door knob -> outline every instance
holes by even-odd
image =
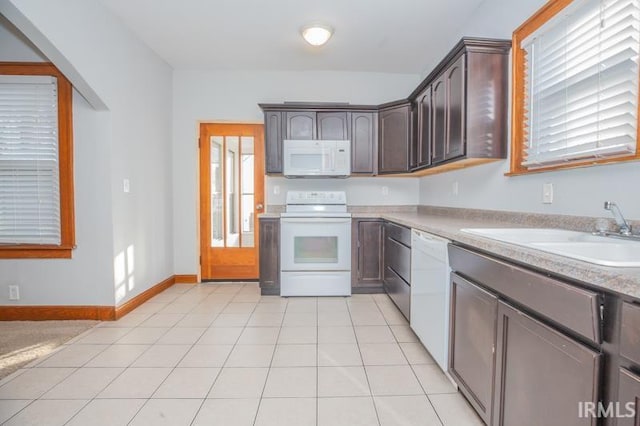
[[[263,204],[260,203],[256,205],[256,210],[262,210],[263,208]]]

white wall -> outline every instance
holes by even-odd
[[[508,161],[501,162],[464,170],[420,178],[420,204],[459,207],[591,216],[610,216],[602,207],[604,200],[616,200],[628,218],[640,219],[640,199],[635,188],[640,178],[640,163],[609,165],[515,177],[505,177],[504,173],[508,171]],[[511,38],[512,31],[544,4],[544,0],[485,0],[468,23],[463,26],[460,35]],[[554,204],[542,204],[542,183],[554,183]],[[452,184],[458,182],[459,196],[452,195]],[[456,40],[451,40],[448,44],[452,45]]]
[[[284,205],[286,201],[286,190],[302,190],[319,191],[323,190],[336,191],[346,191],[348,206],[364,206],[417,205],[419,182],[418,178],[384,177],[354,177],[346,179],[289,179],[282,177],[268,177],[266,184],[266,196],[268,203],[274,205]],[[383,194],[384,186],[387,193]]]
[[[109,235],[112,249],[107,258],[115,278],[109,285],[113,303],[120,304],[173,274],[173,247],[171,137],[172,69],[145,45],[117,18],[97,0],[65,0],[63,8],[60,3],[43,0],[8,0],[0,3],[0,10],[60,68],[65,72],[75,86],[95,106],[108,108],[108,126],[90,136],[98,143],[104,142],[109,149],[99,161],[108,166],[109,187],[97,191],[95,200],[101,209],[111,210],[112,226],[103,228],[99,222],[95,224],[100,236]],[[123,181],[126,177],[131,181],[131,193],[123,193]]]
[[[188,70],[175,70],[173,83],[174,87],[173,170],[175,269],[177,274],[192,274],[198,271],[198,241],[197,218],[198,190],[198,161],[197,138],[199,121],[263,122],[263,115],[257,103],[281,103],[285,101],[349,102],[353,104],[377,104],[406,97],[420,81],[419,75],[335,72],[271,72],[267,71],[245,72],[208,72]],[[377,197],[381,193],[382,180],[362,178],[352,178],[342,181],[331,181],[289,180],[267,177],[266,204],[282,204],[284,194],[289,189],[318,188],[344,189],[349,193],[349,204],[416,204],[418,180],[409,178],[384,179],[390,189],[388,198]],[[280,185],[281,196],[275,197],[272,190],[274,185]]]
[[[111,215],[111,208],[105,208],[103,194],[110,195],[109,165],[110,151],[108,135],[108,113],[95,111],[78,92],[74,89],[73,100],[74,157],[76,236],[77,248],[73,252],[73,259],[46,259],[0,260],[0,305],[27,305],[50,304],[72,305],[76,304],[97,305],[114,305],[112,256]],[[0,16],[0,61],[47,61],[46,57],[39,51],[5,19]],[[8,301],[8,285],[20,285],[21,298],[19,302]]]

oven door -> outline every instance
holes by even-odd
[[[312,218],[281,218],[281,271],[349,271],[351,267],[351,218],[323,218],[316,217]]]

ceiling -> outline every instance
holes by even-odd
[[[468,20],[483,0],[209,0],[100,0],[123,20],[128,27],[175,69],[242,70],[317,70],[383,72],[421,74],[427,66],[433,65],[429,52],[435,49],[440,57],[452,48],[461,25]],[[335,28],[335,34],[324,47],[316,48],[306,45],[300,35],[300,27],[311,22],[322,22]]]

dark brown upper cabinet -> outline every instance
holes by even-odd
[[[259,104],[265,113],[266,174],[282,173],[282,139],[302,139],[351,140],[352,173],[369,175],[416,172],[418,176],[479,164],[507,157],[508,62],[511,41],[464,37],[406,99],[381,105],[353,105],[341,103],[303,103]]]
[[[508,56],[511,42],[503,40],[473,39],[464,38],[458,44],[422,83],[410,97],[418,109],[417,152],[427,138],[431,137],[430,148],[431,166],[437,166],[454,161],[464,161],[473,164],[506,157],[507,150]],[[428,121],[426,115],[429,87],[431,91],[431,129],[430,133],[419,123]],[[417,168],[423,168],[418,160]]]
[[[317,132],[316,125],[317,115],[315,111],[285,111],[286,133],[286,139],[310,140],[317,139]]]
[[[350,127],[351,153],[351,172],[355,174],[373,174],[377,173],[377,144],[378,114],[374,112],[354,112],[350,112]]]
[[[456,60],[443,74],[438,77],[431,87],[433,92],[433,107],[432,116],[434,132],[431,141],[431,163],[436,164],[464,155],[465,145],[464,137],[465,133],[464,118],[465,101],[464,96],[464,55]]]
[[[431,147],[433,136],[433,114],[432,87],[428,86],[417,98],[415,103],[416,107],[414,112],[416,117],[416,137],[412,146],[412,162],[411,166],[412,170],[416,170],[424,168],[431,164]]]
[[[283,162],[283,145],[282,122],[282,113],[279,111],[265,111],[265,173],[282,173],[283,169],[282,160]]]
[[[325,140],[345,140],[349,139],[348,134],[348,112],[317,112],[317,129],[318,139]]]
[[[412,111],[411,104],[406,101],[397,105],[392,105],[381,109],[379,113],[379,138],[378,142],[379,160],[378,170],[380,174],[389,173],[405,173],[409,171],[410,149],[411,139]]]
[[[378,118],[377,106],[371,106],[335,104],[319,104],[315,105],[303,104],[261,104],[260,106],[265,112],[265,157],[267,174],[282,173],[283,139],[290,139],[351,140],[351,173],[365,175],[377,174]]]

